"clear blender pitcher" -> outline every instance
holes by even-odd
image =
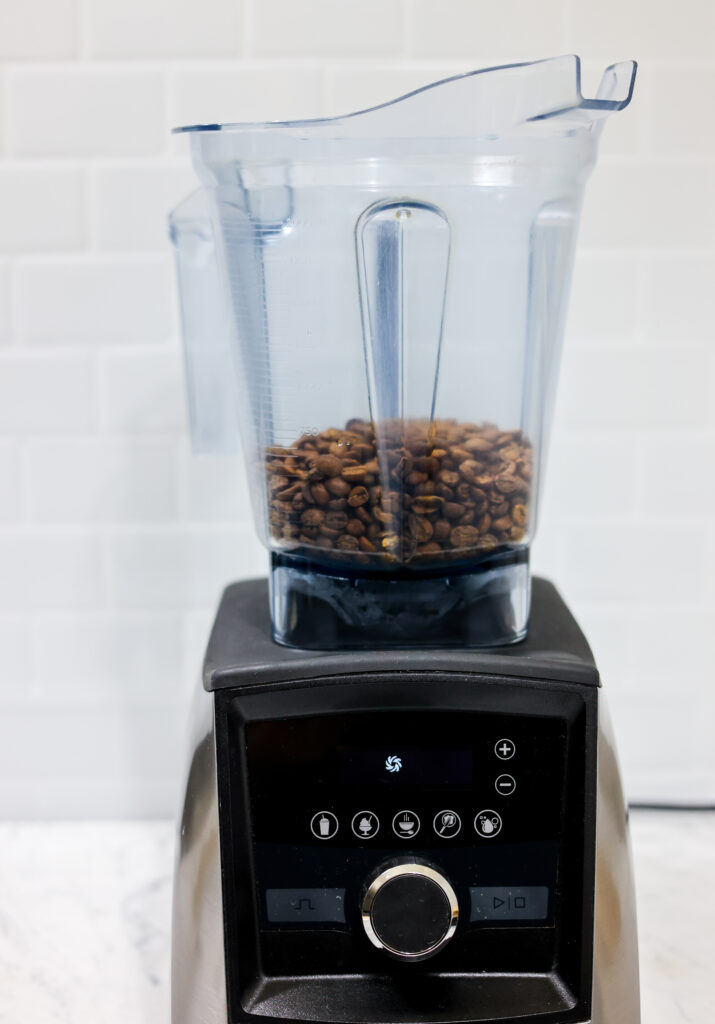
[[[606,69],[595,99],[582,99],[579,58],[570,56],[468,73],[431,85],[385,105],[343,117],[283,123],[208,125],[186,127],[202,188],[173,213],[170,224],[178,263],[192,433],[197,450],[231,452],[240,436],[247,464],[255,523],[271,557],[270,591],[274,637],[279,642],[307,648],[508,644],[525,636],[530,609],[529,548],[536,526],[582,194],[606,116],[630,103],[636,65],[629,61]]]

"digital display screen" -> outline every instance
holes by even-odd
[[[349,747],[338,747],[340,782],[349,785],[363,785],[383,784],[387,786],[443,787],[470,787],[473,782],[473,757],[471,749],[440,749],[388,748],[364,749]]]

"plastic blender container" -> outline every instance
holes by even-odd
[[[197,450],[218,453],[244,449],[256,529],[270,553],[271,616],[276,641],[305,648],[505,644],[523,639],[529,623],[529,548],[536,528],[582,195],[606,117],[631,101],[636,65],[628,61],[606,69],[594,100],[581,97],[579,58],[567,56],[473,72],[438,82],[384,105],[342,117],[281,123],[202,125],[185,128],[201,185],[170,217],[178,267],[192,436]]]

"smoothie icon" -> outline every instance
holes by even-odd
[[[336,835],[338,830],[338,822],[337,818],[332,812],[322,811],[315,814],[312,818],[310,824],[311,831],[316,838],[325,840],[330,839]]]

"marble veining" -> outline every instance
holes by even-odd
[[[174,830],[171,822],[128,822],[96,823],[0,823],[0,1024],[168,1024],[171,882]],[[632,825],[639,913],[643,1024],[710,1024],[715,1014],[715,993],[710,989],[715,953],[715,813],[633,812]]]

